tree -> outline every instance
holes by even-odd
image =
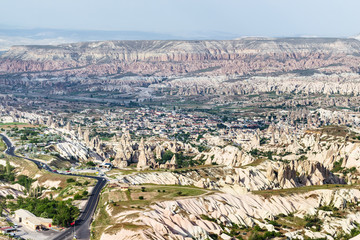
[[[6,159],[6,173],[7,175],[11,175],[11,173],[12,169],[8,159]]]
[[[40,217],[44,218],[48,218],[49,217],[47,212],[42,212],[44,213],[41,213]]]
[[[94,162],[90,161],[86,163],[86,166],[90,166],[91,167],[96,166],[96,164]]]
[[[45,217],[52,218],[54,225],[57,225],[65,227],[69,226],[71,222],[75,220],[79,214],[79,209],[71,205],[71,202],[65,201],[59,201],[46,198],[42,199],[36,198],[23,198],[19,197],[16,203],[10,202],[8,205],[11,210],[20,209],[20,208],[28,210],[36,216],[41,217]]]
[[[7,196],[6,194],[6,199],[14,199],[14,196],[10,194],[8,194]]]
[[[78,193],[74,195],[74,200],[78,200],[82,199],[82,195],[81,195]]]
[[[68,183],[72,183],[76,181],[72,178],[69,178],[65,181]]]
[[[171,160],[172,156],[173,158],[174,153],[169,150],[167,150],[163,153],[162,158],[162,159],[166,161]]]
[[[19,175],[17,178],[17,183],[18,183],[23,186],[24,186],[27,191],[29,191],[32,183],[33,182],[36,180],[30,178],[27,176],[23,175]]]

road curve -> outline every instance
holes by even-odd
[[[92,219],[94,213],[97,206],[100,194],[102,189],[106,184],[107,180],[101,177],[91,176],[72,174],[65,174],[67,175],[85,177],[94,179],[98,180],[89,197],[87,203],[84,209],[81,213],[79,217],[75,222],[75,232],[77,239],[86,240],[90,239],[90,226]],[[53,170],[46,164],[36,160],[16,155],[15,153],[15,145],[14,147],[8,137],[0,133],[0,135],[7,146],[7,148],[5,151],[6,154],[12,156],[25,159],[33,162],[37,165],[39,169],[43,168],[48,171],[52,172]],[[64,240],[73,239],[74,233],[74,227],[71,227],[64,230],[57,235],[51,240]],[[55,174],[59,174],[66,175],[61,173],[53,173]]]

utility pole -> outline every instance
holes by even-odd
[[[76,239],[75,228],[75,219],[70,225],[74,227],[73,230],[73,239]]]
[[[75,225],[76,225],[74,220],[73,224],[74,222],[73,226],[74,224],[73,233],[73,239],[76,239],[76,236],[75,231],[76,233],[75,229]]]

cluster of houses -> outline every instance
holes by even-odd
[[[84,112],[72,116],[72,121],[89,127],[108,128],[111,132],[115,133],[119,130],[118,136],[120,132],[128,131],[132,132],[136,135],[141,136],[152,136],[157,135],[162,138],[167,138],[171,135],[182,132],[186,132],[191,133],[191,137],[195,139],[198,134],[218,129],[218,125],[224,122],[221,117],[204,113],[191,113],[179,110],[175,111],[166,110],[161,108],[156,110],[147,108],[139,108],[135,110],[129,110],[117,109],[113,111],[100,112],[101,110],[97,113],[88,113],[84,115]],[[226,123],[226,126],[230,128],[251,128],[258,127],[262,120],[260,119],[236,119]]]

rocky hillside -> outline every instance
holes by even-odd
[[[116,41],[94,42],[67,44],[55,46],[16,46],[0,57],[0,73],[33,73],[47,71],[47,74],[61,76],[73,75],[92,76],[103,76],[122,73],[129,73],[141,75],[152,75],[167,76],[177,74],[198,74],[210,72],[215,75],[230,74],[237,74],[244,75],[256,72],[260,73],[279,72],[342,65],[345,71],[352,67],[358,67],[360,46],[360,42],[354,39],[296,38],[288,38],[284,39],[245,39],[229,41]]]
[[[159,96],[172,95],[182,98],[202,96],[209,98],[217,98],[218,102],[227,101],[215,96],[236,96],[276,92],[277,95],[298,93],[313,94],[337,94],[358,96],[360,92],[359,84],[360,78],[360,41],[353,39],[315,38],[287,38],[281,39],[248,38],[239,40],[223,41],[111,41],[78,43],[53,46],[15,46],[0,56],[0,95],[18,92],[27,92],[34,96],[56,95],[85,100],[98,97],[94,93],[106,93],[106,99],[100,95],[101,101],[118,102],[122,103],[123,99],[142,100],[154,99]]]

